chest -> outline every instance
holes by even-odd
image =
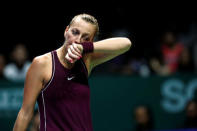
[[[64,69],[62,68],[56,68],[52,74],[52,78],[51,79],[47,85],[45,92],[46,98],[51,100],[52,101],[56,100],[60,101],[71,100],[80,100],[89,99],[90,93],[90,89],[89,87],[87,75],[84,69],[82,68],[74,68],[71,70]]]

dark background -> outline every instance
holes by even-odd
[[[127,4],[119,4],[124,1],[117,3],[114,2],[109,5],[100,1],[92,1],[85,6],[81,5],[77,0],[72,3],[65,1],[61,3],[55,2],[38,3],[32,2],[27,3],[23,2],[14,2],[8,1],[7,5],[1,4],[2,7],[0,13],[1,22],[0,26],[1,36],[0,53],[5,54],[9,63],[9,58],[12,48],[18,43],[22,43],[27,46],[29,53],[29,57],[32,61],[33,57],[40,55],[60,47],[64,40],[64,30],[74,16],[81,13],[88,13],[96,17],[100,26],[100,32],[99,39],[104,39],[110,37],[111,32],[117,29],[126,28],[130,33],[129,37],[132,41],[133,45],[127,57],[148,57],[159,44],[160,37],[164,31],[173,31],[176,33],[183,33],[187,34],[189,28],[192,23],[197,24],[197,17],[196,13],[197,11],[196,4],[187,2],[178,2],[174,3],[165,1],[166,2],[159,1],[159,3],[144,2],[140,1],[139,5],[132,1]],[[95,102],[93,108],[94,122],[99,125],[94,126],[100,128],[100,125],[110,128],[114,126],[113,120],[119,121],[117,116],[116,120],[113,116],[107,117],[108,119],[103,120],[106,114],[113,115],[112,110],[117,103],[116,99],[119,99],[119,103],[127,107],[117,107],[117,113],[119,108],[123,109],[120,117],[121,118],[123,114],[127,115],[132,113],[130,109],[134,106],[132,99],[133,99],[140,103],[140,99],[153,102],[154,107],[155,105],[157,119],[156,120],[157,124],[166,124],[164,123],[159,123],[161,120],[165,121],[169,119],[169,123],[175,126],[173,122],[171,123],[174,119],[170,119],[172,117],[178,120],[173,114],[166,117],[165,111],[162,117],[160,110],[157,110],[159,104],[155,104],[156,99],[159,103],[161,99],[156,96],[161,94],[159,87],[163,84],[162,78],[157,85],[159,77],[157,79],[150,77],[150,79],[138,78],[131,76],[132,80],[129,77],[127,86],[123,86],[126,90],[119,88],[121,86],[117,84],[117,88],[114,92],[106,91],[105,86],[100,85],[101,88],[93,88],[95,93],[93,100]],[[99,83],[95,82],[93,87],[99,86],[100,84],[107,83],[109,78],[106,78],[107,82],[100,82],[99,79],[104,77],[102,76],[98,79],[94,79]],[[101,107],[99,104],[103,105],[104,100],[109,110],[105,110],[105,106],[101,111]],[[129,103],[121,103],[123,98],[132,101]],[[115,98],[116,93],[120,93],[122,90],[124,95]],[[129,123],[122,123],[129,125],[129,129],[131,116],[128,116]],[[156,80],[151,83],[147,84],[145,81],[149,82],[150,80]],[[155,89],[149,90],[149,87],[153,87],[157,89],[157,93]],[[156,97],[150,97],[146,90],[150,91],[150,96],[152,95]],[[171,128],[164,125],[159,128]],[[138,95],[134,95],[136,94],[135,90],[139,90]],[[121,81],[125,80],[125,76],[121,78]],[[112,122],[109,127],[107,122]],[[180,118],[185,117],[181,113]],[[130,110],[126,113],[124,109]],[[107,97],[100,97],[101,94]],[[9,117],[7,121],[3,120],[5,122],[10,121]],[[106,125],[99,123],[101,122],[106,123]],[[155,95],[151,93],[155,90]],[[137,101],[134,97],[139,97]],[[112,97],[107,96],[111,93]],[[196,77],[194,75],[191,80]],[[115,104],[111,106],[109,103]],[[14,115],[13,122],[16,117]],[[185,85],[184,89],[188,87]],[[143,99],[145,98],[152,98],[150,99]],[[142,84],[141,87],[138,83]],[[114,77],[111,81],[114,81]],[[138,84],[134,84],[135,81]],[[134,94],[132,96],[130,92]],[[11,128],[14,125],[10,125]],[[117,126],[122,126],[117,124]]]
[[[176,3],[175,5],[169,2],[153,3],[144,3],[138,4],[130,3],[123,5],[119,4],[119,6],[101,4],[97,6],[97,1],[92,1],[93,6],[83,6],[77,7],[76,4],[69,4],[65,1],[64,3],[29,3],[14,3],[5,5],[5,8],[1,12],[1,33],[2,35],[0,52],[4,53],[8,57],[14,45],[21,42],[25,44],[28,47],[30,59],[38,55],[48,52],[61,46],[64,40],[64,31],[66,27],[69,23],[73,16],[82,13],[89,13],[97,18],[100,26],[100,32],[99,39],[103,39],[108,38],[110,33],[115,29],[121,28],[123,27],[129,30],[131,36],[129,36],[133,43],[133,47],[130,53],[134,56],[145,56],[150,53],[153,48],[157,46],[159,38],[164,31],[168,30],[172,30],[176,32],[187,32],[189,25],[193,23],[197,23],[197,17],[196,12],[197,9],[192,6],[196,5],[192,3]]]

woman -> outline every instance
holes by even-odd
[[[92,125],[90,109],[90,91],[88,83],[88,77],[94,67],[115,57],[129,50],[131,46],[131,41],[127,38],[113,38],[100,41],[93,43],[93,40],[99,29],[97,21],[93,16],[86,14],[81,14],[76,16],[75,16],[67,27],[64,34],[65,40],[64,44],[60,48],[49,53],[47,53],[41,56],[35,57],[28,71],[26,78],[24,90],[24,96],[23,103],[16,120],[14,127],[14,131],[21,131],[26,130],[31,119],[33,115],[33,112],[36,101],[37,100],[39,106],[40,118],[40,131],[56,131],[63,130],[70,131],[68,130],[77,131],[93,131]]]

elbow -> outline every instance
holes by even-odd
[[[30,121],[32,119],[34,111],[33,109],[29,110],[31,109],[26,110],[22,108],[21,109],[19,112],[18,116],[21,120],[26,121]]]
[[[13,131],[26,130],[28,126],[29,122],[30,122],[33,115],[33,112],[30,112],[28,113],[21,108],[21,110],[19,112],[13,128]]]
[[[130,39],[125,37],[126,38],[123,38],[125,42],[124,41],[126,49],[129,50],[131,48],[132,44],[131,40]]]

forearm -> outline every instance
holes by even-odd
[[[14,126],[13,131],[26,131],[31,120],[33,115],[33,112],[32,112],[28,114],[27,114],[22,110],[20,110],[18,115]]]
[[[130,40],[127,38],[122,37],[118,37],[116,38],[112,38],[103,40],[93,43],[94,45],[94,52],[97,53],[105,53],[120,54],[125,52],[128,51],[132,44]]]

